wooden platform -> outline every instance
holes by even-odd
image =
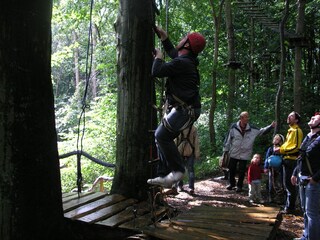
[[[83,193],[79,195],[76,193],[63,195],[63,207],[65,217],[86,222],[125,229],[133,230],[138,233],[143,233],[149,236],[157,239],[178,240],[215,239],[224,240],[228,239],[247,240],[273,239],[277,228],[281,221],[278,208],[270,207],[224,208],[220,208],[204,205],[195,207],[190,210],[173,216],[171,207],[156,207],[147,202],[139,202],[134,199],[127,199],[120,195],[109,195],[105,193],[97,192],[95,193]],[[159,219],[166,219],[161,221]]]

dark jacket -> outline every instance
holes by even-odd
[[[268,169],[269,167],[268,158],[272,155],[276,155],[282,158],[282,155],[278,153],[275,153],[274,150],[274,145],[273,145],[268,148],[266,153],[264,165],[264,169]]]
[[[306,176],[311,176],[314,180],[318,182],[320,179],[320,133],[313,134],[309,133],[302,142],[300,150],[301,154],[298,158],[298,164],[295,170],[296,173],[301,173],[301,175]],[[311,174],[307,164],[307,159],[306,161],[307,158],[309,162],[311,167],[311,170],[313,174]]]
[[[191,105],[196,108],[200,108],[201,107],[199,91],[200,79],[197,67],[199,63],[196,56],[192,54],[178,56],[178,52],[167,38],[163,43],[164,49],[172,59],[172,61],[166,63],[164,60],[158,58],[154,60],[152,68],[152,73],[153,77],[168,77],[166,84],[166,97],[171,105],[178,103],[176,99],[174,99],[173,94],[180,99],[188,105]]]

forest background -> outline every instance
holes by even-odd
[[[156,24],[166,29],[173,43],[177,43],[184,34],[193,31],[201,32],[207,39],[206,49],[199,55],[201,80],[202,113],[196,124],[200,139],[201,159],[196,164],[196,174],[198,178],[214,174],[218,169],[218,157],[222,152],[223,141],[231,122],[237,121],[240,111],[249,111],[251,124],[262,128],[277,119],[278,125],[276,131],[285,135],[287,130],[286,118],[289,112],[296,110],[302,115],[302,128],[305,134],[308,130],[307,123],[311,115],[318,110],[320,66],[320,15],[319,11],[320,1],[212,1],[170,1],[155,1],[154,16]],[[54,0],[52,19],[52,76],[55,98],[56,126],[58,135],[59,155],[80,149],[99,159],[109,163],[116,163],[117,100],[118,94],[117,73],[117,45],[119,41],[115,29],[119,7],[118,1],[86,1]],[[76,157],[60,159],[62,191],[69,191],[76,187],[77,177],[77,164]],[[105,167],[83,158],[81,164],[83,183],[90,186],[97,177],[103,175],[114,176],[114,169]],[[272,135],[257,138],[254,151],[263,154],[271,143]],[[164,79],[155,79],[155,105],[160,109],[164,88]],[[154,47],[161,48],[159,41],[155,36]],[[151,52],[141,52],[137,54],[151,54]]]

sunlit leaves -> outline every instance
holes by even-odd
[[[88,39],[90,5],[91,1],[73,0],[55,0],[54,4],[52,22],[52,76],[56,101],[57,128],[60,139],[63,140],[64,150],[74,150],[78,121],[84,89]],[[184,0],[172,1],[156,0],[157,6],[160,11],[160,16],[156,15],[156,23],[164,28],[168,26],[169,39],[175,44],[189,31],[198,31],[205,35],[207,42],[207,47],[199,56],[200,63],[199,68],[201,79],[200,91],[202,96],[202,114],[197,123],[199,129],[201,146],[204,155],[203,159],[213,159],[205,156],[211,154],[208,133],[208,116],[213,88],[211,84],[213,69],[217,72],[217,104],[215,112],[215,122],[217,141],[220,145],[227,128],[225,115],[228,90],[228,48],[224,16],[223,12],[220,32],[218,64],[213,65],[214,40],[215,28],[214,30],[210,1],[202,1]],[[233,21],[235,32],[236,60],[242,63],[242,67],[236,70],[237,87],[235,92],[236,104],[234,110],[235,116],[242,110],[248,110],[252,113],[251,121],[262,127],[267,124],[273,116],[273,107],[279,74],[279,32],[264,26],[260,21],[254,21],[239,8],[236,1],[232,2]],[[117,74],[116,63],[117,54],[116,49],[117,42],[114,27],[118,12],[118,1],[114,0],[104,1],[94,1],[92,21],[98,29],[97,42],[95,52],[95,70],[97,71],[98,95],[96,99],[89,99],[90,106],[86,113],[86,124],[84,144],[86,150],[108,161],[114,160],[116,113]],[[316,102],[319,87],[315,77],[319,75],[319,65],[317,61],[319,54],[319,29],[316,24],[320,22],[319,8],[320,0],[307,1],[305,34],[309,34],[312,47],[304,50],[303,62],[304,68],[304,90],[309,96],[305,101],[312,99]],[[284,87],[284,97],[282,103],[284,107],[283,114],[287,114],[286,110],[292,108],[292,101],[294,52],[286,38],[286,46],[288,50],[287,61],[287,75]],[[283,1],[261,0],[255,2],[269,18],[278,23],[282,17]],[[285,28],[294,33],[296,21],[296,2],[292,2],[290,18]],[[75,73],[74,52],[76,48],[79,52],[79,59],[80,81],[79,86],[75,86]],[[157,83],[157,106],[161,105],[160,101],[163,85]],[[160,42],[156,39],[156,47],[162,46]],[[213,1],[216,8],[221,1]],[[73,33],[77,35],[77,39],[73,39]],[[252,86],[248,85],[252,79]]]

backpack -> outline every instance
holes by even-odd
[[[190,139],[190,134],[192,127],[191,125],[189,128],[188,134],[185,136],[182,131],[181,133],[177,139],[177,144],[178,150],[181,156],[186,157],[188,157],[192,155],[194,151],[194,147],[192,143],[191,144],[189,137]]]

